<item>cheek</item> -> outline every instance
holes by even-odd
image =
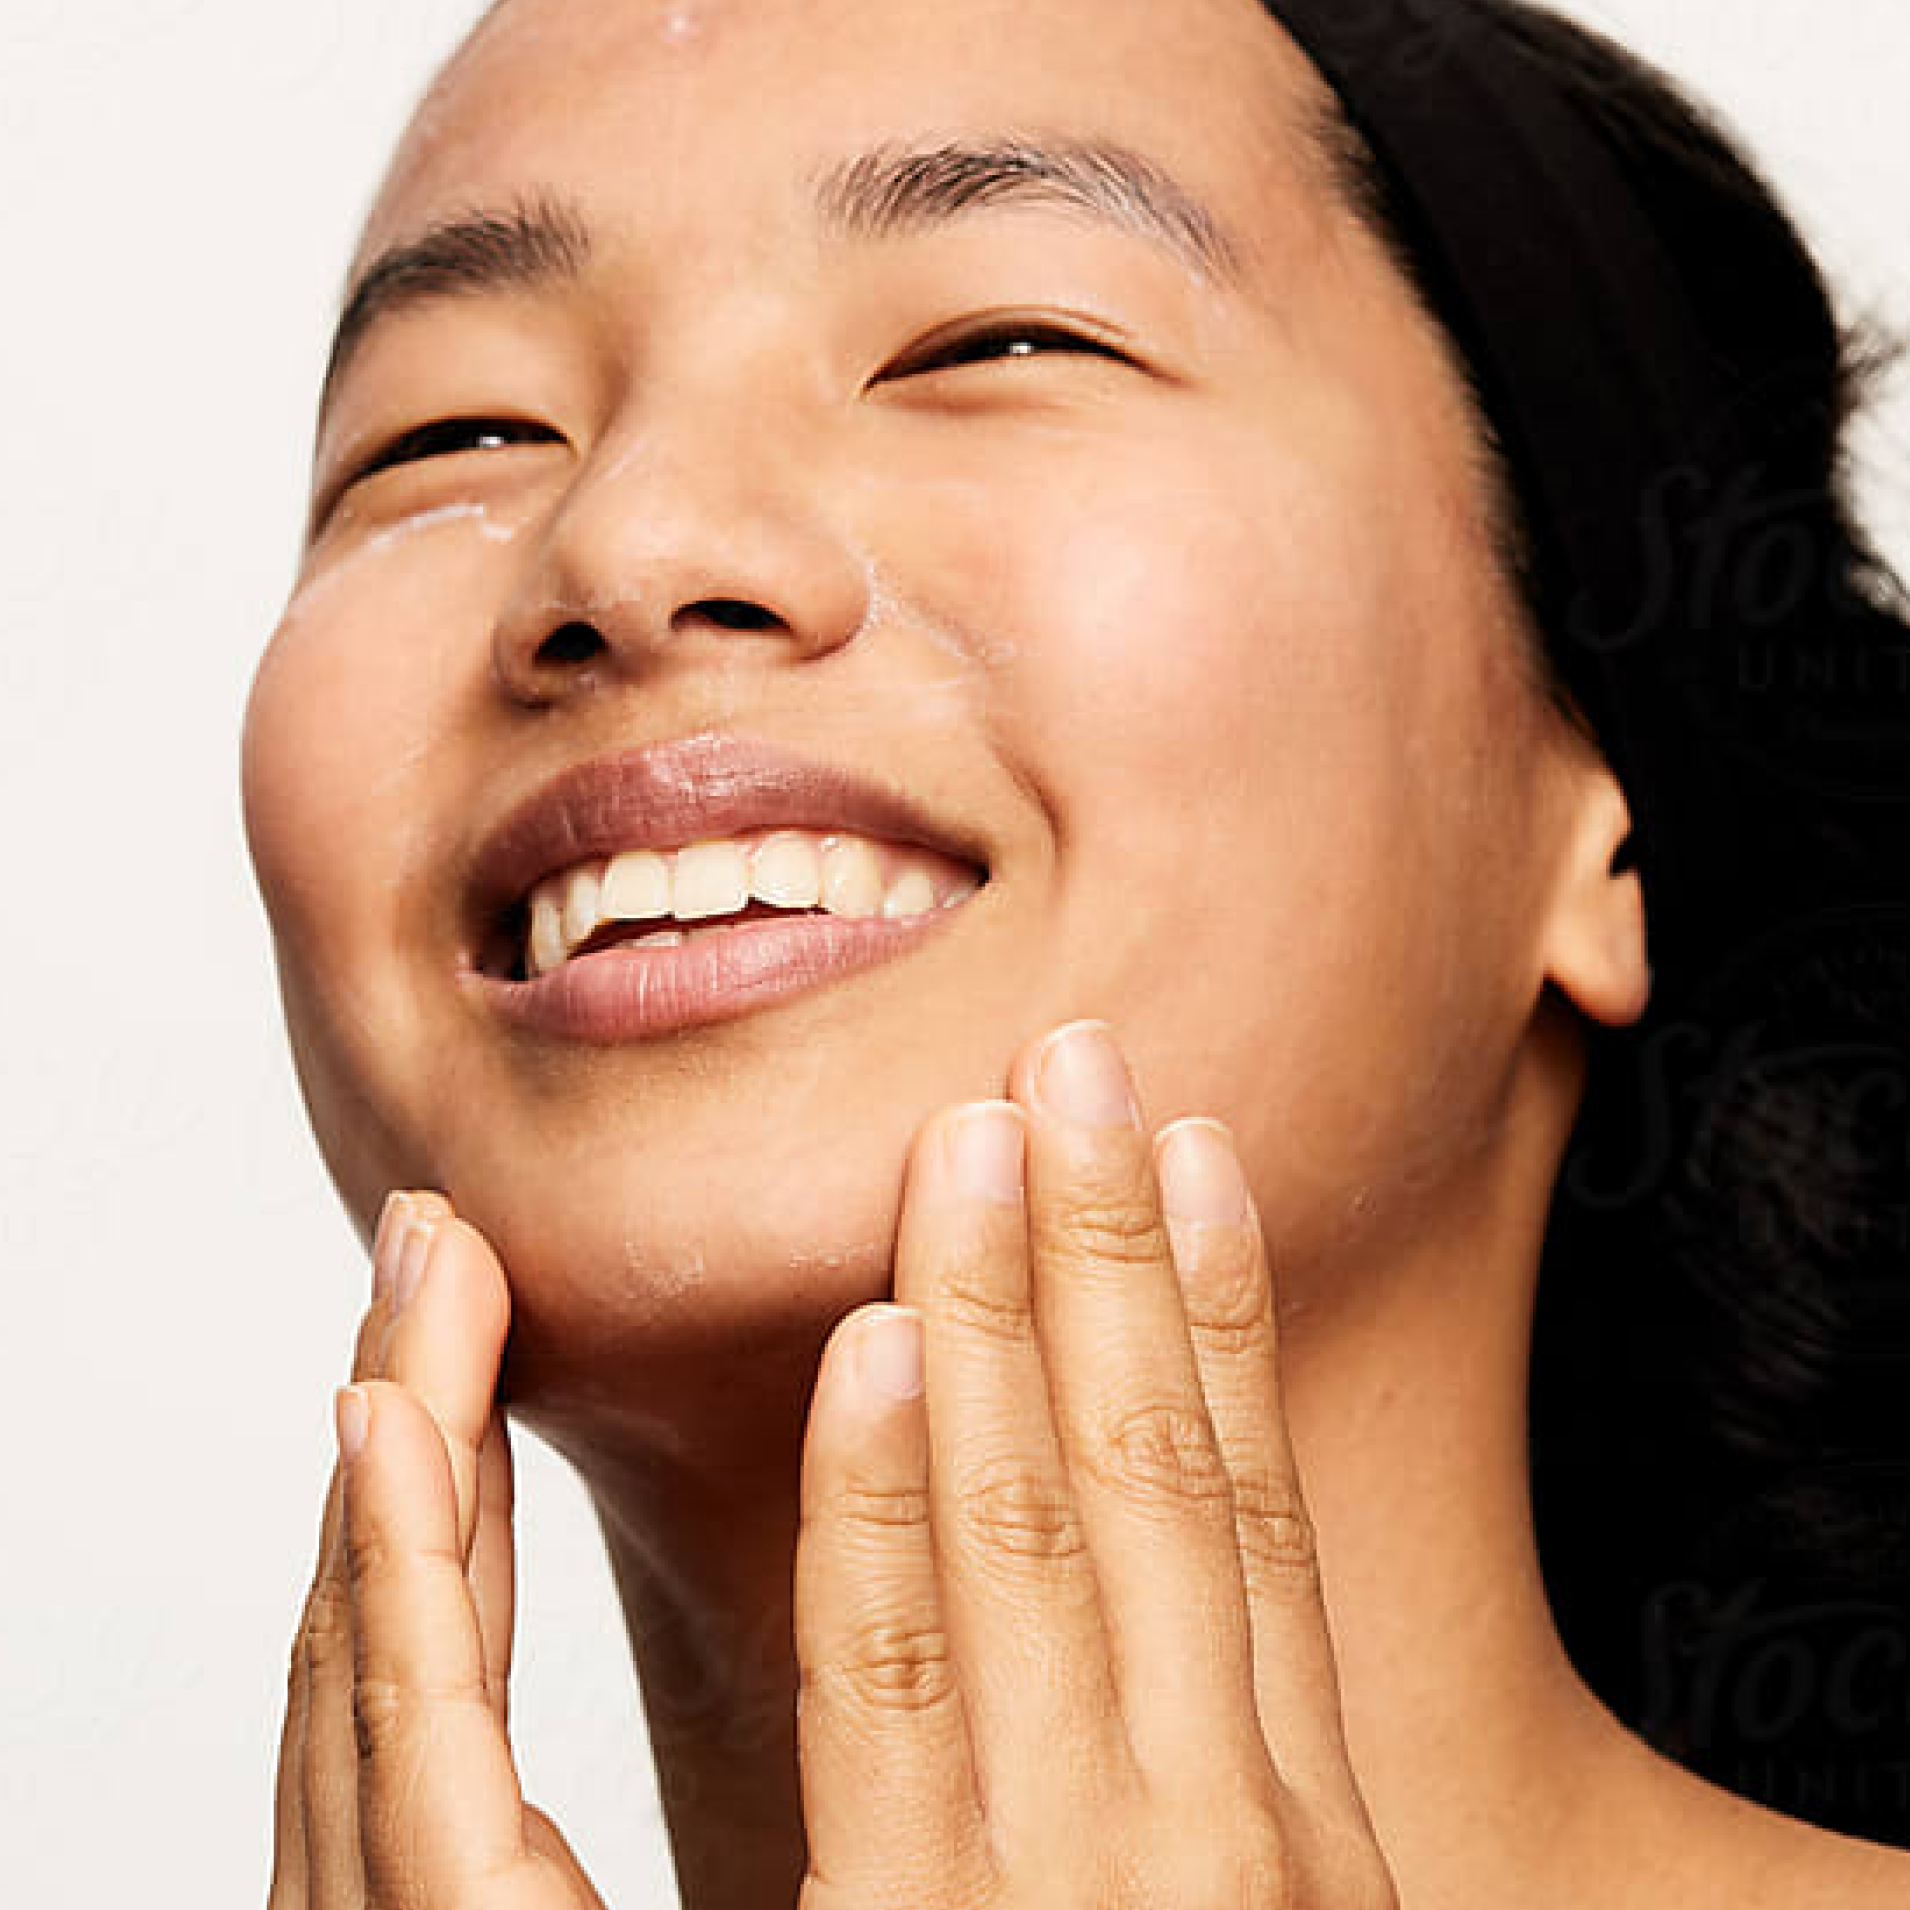
[[[488,550],[460,519],[392,525],[310,568],[261,658],[246,708],[242,745],[242,792],[247,839],[272,930],[290,1031],[304,1077],[336,1081],[342,1099],[392,1103],[400,1090],[386,1075],[423,1008],[416,992],[426,970],[435,975],[449,958],[451,925],[442,919],[429,873],[433,832],[456,799],[457,713],[473,673],[488,669],[488,651],[472,634],[488,630]]]
[[[1159,881],[1187,862],[1187,830],[1228,854],[1279,841],[1291,862],[1336,817],[1339,824],[1398,798],[1397,741],[1415,643],[1399,612],[1401,551],[1395,527],[1337,502],[1351,484],[1318,457],[1278,456],[1213,436],[1177,443],[1163,437],[1120,449],[1084,444],[1075,457],[1032,460],[1024,483],[1006,458],[989,483],[940,493],[902,568],[922,617],[965,633],[993,739],[1037,788],[1064,849],[1109,838],[1128,862],[1156,865]]]
[[[440,512],[387,527],[312,569],[297,587],[261,658],[246,708],[242,746],[242,786],[247,834],[269,910],[319,929],[356,904],[356,892],[391,894],[422,853],[434,764],[444,760],[457,686],[484,663],[470,633],[487,628],[486,546],[477,547],[463,516]]]
[[[944,513],[945,563],[921,574],[1010,660],[987,674],[991,734],[1044,804],[1054,836],[1052,886],[1029,903],[1049,915],[1041,936],[1075,1013],[1107,1013],[1127,1030],[1153,1123],[1206,1111],[1233,1123],[1296,1261],[1424,1201],[1423,1176],[1452,1166],[1465,1098],[1484,1095],[1493,1063],[1478,1011],[1492,985],[1468,960],[1468,923],[1480,878],[1465,831],[1470,691],[1453,661],[1470,638],[1461,567],[1387,480],[1382,452],[1312,437],[1308,453],[1170,456],[1165,447],[1127,467],[1086,459],[1077,473],[1017,492],[997,484],[968,520]],[[1420,1160],[1424,1135],[1440,1135],[1441,1161]]]
[[[325,923],[327,893],[357,863],[359,840],[369,832],[376,794],[366,788],[362,770],[379,751],[377,707],[359,673],[360,646],[300,617],[294,607],[271,637],[256,674],[246,709],[242,741],[242,791],[247,838],[266,907],[283,948],[304,949]]]

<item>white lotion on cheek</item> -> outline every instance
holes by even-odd
[[[487,508],[482,502],[457,502],[435,507],[387,527],[368,540],[363,554],[386,549],[415,535],[446,523],[468,519],[475,520],[481,535],[492,541],[507,541],[516,534],[515,527],[495,523],[490,519]]]
[[[316,571],[294,590],[285,615],[288,620],[322,592],[330,589],[368,559],[388,555],[421,534],[453,523],[474,522],[480,536],[491,543],[510,543],[522,533],[523,524],[493,519],[484,503],[467,501],[443,505],[400,520],[367,537],[362,544]]]
[[[1007,638],[985,636],[956,626],[912,604],[888,581],[876,559],[865,556],[867,611],[863,629],[884,622],[918,631],[963,665],[996,668],[1013,661],[1019,653],[1019,646]]]

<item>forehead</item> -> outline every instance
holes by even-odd
[[[902,138],[1036,132],[1048,136],[1119,137],[1251,234],[1269,218],[1305,221],[1323,196],[1304,131],[1326,92],[1312,68],[1256,0],[507,0],[489,13],[432,84],[399,145],[363,235],[354,267],[439,216],[541,184],[574,184],[582,201],[607,200],[667,219],[673,207],[700,212],[725,191],[773,191],[829,159]]]

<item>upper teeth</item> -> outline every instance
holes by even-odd
[[[674,851],[639,849],[588,861],[544,879],[531,891],[528,966],[533,977],[560,966],[605,922],[669,918],[690,921],[735,913],[754,899],[789,908],[817,908],[838,916],[899,918],[920,915],[966,898],[979,884],[972,870],[925,849],[884,844],[846,833],[780,829],[690,844]]]

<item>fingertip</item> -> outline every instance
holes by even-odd
[[[411,1188],[403,1191],[414,1213],[420,1217],[435,1220],[449,1220],[455,1215],[455,1208],[449,1197],[440,1191],[429,1188]]]
[[[851,1374],[864,1410],[882,1412],[920,1396],[924,1389],[923,1323],[919,1311],[907,1305],[879,1303],[860,1310],[852,1352]]]
[[[440,1225],[437,1253],[441,1268],[452,1268],[460,1287],[460,1305],[489,1339],[501,1342],[508,1329],[511,1306],[509,1285],[498,1257],[485,1236],[476,1227],[460,1219],[451,1219]]]

